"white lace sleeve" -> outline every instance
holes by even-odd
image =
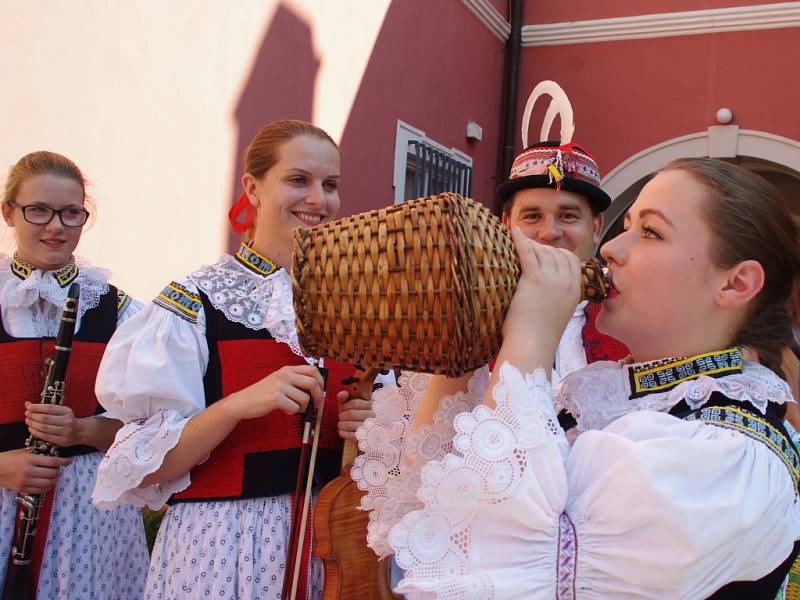
[[[406,515],[390,532],[389,543],[406,575],[398,589],[410,598],[426,598],[432,591],[438,599],[472,598],[476,599],[554,597],[559,521],[568,494],[564,464],[567,448],[563,432],[556,422],[549,383],[542,369],[525,378],[510,364],[501,365],[500,379],[492,391],[497,407],[493,410],[482,405],[455,418],[453,452],[424,466],[417,496],[425,506]],[[471,545],[472,535],[480,536],[481,544]]]
[[[386,556],[392,552],[387,543],[388,532],[406,513],[421,506],[415,492],[420,486],[420,468],[429,460],[441,458],[451,449],[454,432],[452,424],[457,414],[470,410],[479,404],[483,398],[488,380],[488,367],[476,372],[468,383],[467,391],[443,398],[431,424],[412,432],[412,424],[430,376],[418,373],[404,372],[400,377],[397,386],[389,385],[375,392],[373,399],[374,418],[368,419],[357,432],[361,454],[354,463],[351,474],[360,489],[368,491],[361,501],[361,509],[371,511],[367,539],[368,544],[380,556]]]
[[[110,509],[123,504],[132,504],[138,507],[147,507],[156,510],[162,507],[171,495],[187,488],[191,482],[189,473],[169,482],[140,488],[141,481],[149,474],[157,470],[166,454],[179,442],[183,427],[189,421],[177,411],[160,411],[148,419],[139,419],[126,424],[117,433],[114,444],[109,449],[100,464],[92,497],[93,503],[102,509]]]
[[[99,466],[93,501],[103,508],[125,503],[158,508],[173,494],[186,488],[190,482],[189,474],[167,483],[140,488],[141,481],[160,466],[166,453],[178,443],[183,427],[191,416],[201,411],[205,405],[202,380],[209,359],[202,310],[195,321],[188,320],[155,304],[150,304],[145,309],[128,319],[119,327],[109,343],[101,363],[96,385],[98,399],[107,412],[106,416],[121,420],[124,424]]]

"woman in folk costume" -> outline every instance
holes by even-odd
[[[281,598],[292,497],[299,462],[302,427],[300,416],[309,402],[322,402],[322,379],[318,369],[303,358],[298,345],[289,272],[292,253],[292,230],[332,219],[339,209],[340,152],[326,132],[303,121],[278,121],[259,130],[245,154],[244,193],[231,212],[232,224],[246,208],[247,239],[234,254],[170,283],[158,297],[115,335],[105,356],[97,386],[102,405],[126,422],[102,465],[93,498],[100,507],[130,502],[155,508],[171,501],[154,547],[145,598]],[[341,437],[353,437],[359,422],[372,414],[365,400],[347,400],[340,383],[353,369],[331,362],[316,477],[319,484],[338,475]],[[321,569],[314,563],[300,582],[316,598],[321,586]],[[334,402],[344,402],[337,413]]]
[[[109,272],[73,255],[87,218],[85,179],[80,169],[69,159],[53,152],[39,151],[23,156],[9,171],[2,202],[3,217],[14,233],[17,250],[12,256],[0,255],[0,379],[4,393],[0,402],[0,590],[6,575],[15,528],[17,493],[46,494],[32,548],[32,589],[38,599],[140,598],[147,570],[148,558],[140,512],[130,505],[103,511],[92,506],[90,495],[104,448],[110,446],[121,422],[102,416],[94,391],[95,378],[103,351],[115,328],[137,312],[142,305],[108,283]],[[69,285],[75,281],[81,286],[76,329],[66,380],[65,405],[43,405],[39,403],[47,368],[45,360],[51,355]],[[59,457],[28,454],[24,444],[29,434],[62,448]]]
[[[404,470],[417,473],[416,498],[392,509],[381,495],[386,485],[379,477],[372,481],[365,461],[362,479],[373,486],[369,498],[391,529],[386,538],[370,540],[381,553],[393,552],[407,574],[398,589],[412,598],[642,598],[663,599],[775,598],[797,552],[800,524],[798,457],[781,422],[791,392],[779,374],[780,351],[792,340],[785,304],[800,268],[795,227],[779,193],[765,181],[736,166],[707,158],[673,161],[646,185],[626,216],[625,231],[600,250],[610,266],[613,287],[598,319],[598,328],[627,344],[633,354],[630,362],[597,362],[565,378],[558,404],[576,416],[579,434],[571,447],[556,420],[548,376],[558,338],[579,297],[578,261],[570,253],[541,246],[513,232],[524,271],[504,324],[504,341],[494,371],[459,380],[401,376],[399,388],[378,391],[375,405],[400,401],[419,407],[415,424],[400,446]],[[426,464],[422,444],[453,449]],[[742,360],[741,346],[753,348],[766,366]]]

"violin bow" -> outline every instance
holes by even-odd
[[[303,434],[295,492],[292,507],[292,521],[290,529],[290,543],[288,549],[281,600],[296,600],[304,552],[305,536],[308,526],[308,520],[314,474],[327,387],[327,371],[324,367],[324,358],[314,359],[313,364],[318,367],[323,376],[322,401],[317,411],[312,435],[311,428],[314,412],[313,401],[310,401],[303,415]]]

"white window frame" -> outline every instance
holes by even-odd
[[[442,152],[472,168],[473,162],[471,157],[455,148],[448,148],[426,136],[425,132],[398,119],[397,123],[394,162],[393,187],[395,191],[394,204],[404,203],[406,170],[409,141],[419,141],[434,147]]]

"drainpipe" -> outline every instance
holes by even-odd
[[[508,8],[511,30],[506,45],[503,83],[501,119],[500,129],[501,133],[498,169],[496,180],[498,184],[507,178],[515,155],[515,138],[520,54],[521,42],[522,0],[509,0]],[[499,214],[501,207],[496,205],[496,213]]]

